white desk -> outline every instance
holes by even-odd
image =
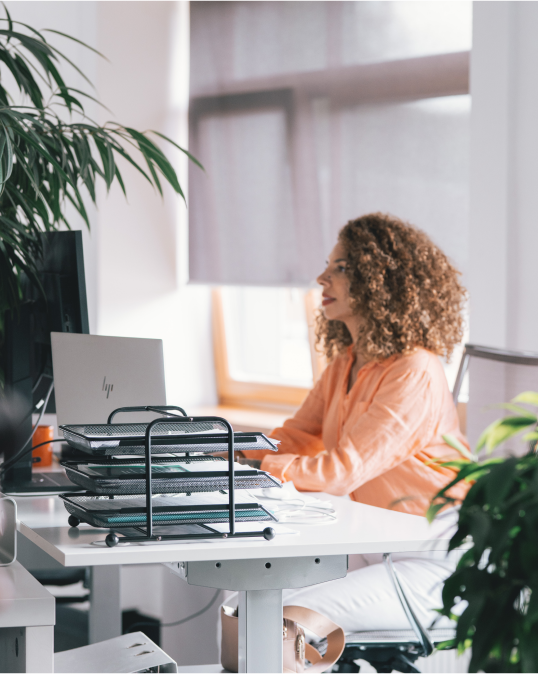
[[[256,672],[281,671],[282,653],[282,588],[301,587],[344,576],[347,571],[347,554],[420,551],[446,548],[450,536],[445,523],[430,527],[423,518],[354,503],[347,499],[321,495],[333,502],[338,518],[336,522],[314,525],[286,525],[299,531],[299,535],[281,535],[271,541],[247,539],[129,544],[108,548],[103,544],[107,532],[84,525],[72,530],[67,524],[68,515],[61,501],[54,496],[17,499],[20,533],[64,566],[112,567],[116,565],[166,563],[191,584],[240,591],[239,655],[241,671]]]

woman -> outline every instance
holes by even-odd
[[[455,267],[424,233],[394,217],[376,213],[349,222],[340,232],[324,272],[316,279],[323,288],[322,312],[318,319],[318,338],[330,363],[296,415],[270,434],[280,441],[278,454],[266,453],[260,467],[284,481],[292,481],[299,491],[321,491],[340,496],[347,495],[357,502],[423,516],[432,496],[452,479],[454,472],[431,461],[438,458],[460,458],[441,438],[448,433],[467,444],[459,428],[458,417],[439,357],[449,358],[463,334],[462,310],[466,296]],[[285,604],[298,604],[321,611],[349,632],[368,629],[409,628],[378,555],[362,555],[350,561],[352,570],[346,578],[310,588],[285,593]],[[419,603],[418,616],[428,625],[437,615],[431,610],[441,605],[440,585],[453,568],[454,560],[441,553],[395,555],[396,565]],[[463,497],[463,486],[453,490],[454,497]],[[251,464],[256,453],[246,453]]]

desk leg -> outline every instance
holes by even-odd
[[[33,626],[31,627],[26,627],[26,672],[54,672],[54,626]]]
[[[100,642],[114,637],[121,636],[122,630],[122,624],[120,592],[121,566],[117,565],[95,566],[91,568],[89,624],[89,644]]]
[[[239,612],[238,629],[239,633],[238,652],[238,672],[245,673],[282,672],[282,641],[283,637],[282,626],[282,590],[249,590],[239,592]]]
[[[282,672],[282,640],[283,636],[282,607],[282,588],[300,588],[345,577],[347,573],[347,555],[296,557],[295,558],[217,559],[210,561],[166,563],[169,569],[191,585],[239,591],[238,658],[239,672]]]

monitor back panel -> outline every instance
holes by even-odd
[[[162,340],[134,338],[113,337],[68,333],[51,333],[51,338],[57,417],[58,425],[73,424],[106,423],[109,414],[118,407],[150,405],[155,406],[166,404],[163,350]],[[115,416],[114,422],[149,421],[157,415],[149,413],[135,413]]]

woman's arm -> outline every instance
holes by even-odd
[[[278,454],[268,450],[258,451],[254,450],[242,452],[243,456],[249,459],[263,459],[267,456],[277,456],[281,454],[307,455],[314,456],[324,450],[321,436],[325,403],[324,391],[325,387],[325,379],[330,366],[324,371],[322,376],[308,395],[301,407],[292,418],[285,421],[282,427],[277,428],[270,433],[270,437],[280,441]]]
[[[427,370],[409,371],[403,357],[396,366],[389,369],[366,412],[359,414],[363,410],[352,411],[345,425],[338,445],[315,456],[298,456],[290,454],[281,454],[264,458],[261,468],[284,480],[293,481],[297,489],[307,491],[324,491],[337,495],[349,494],[363,484],[403,462],[427,445],[433,434],[434,416],[432,409],[437,391],[432,389],[432,380]]]

